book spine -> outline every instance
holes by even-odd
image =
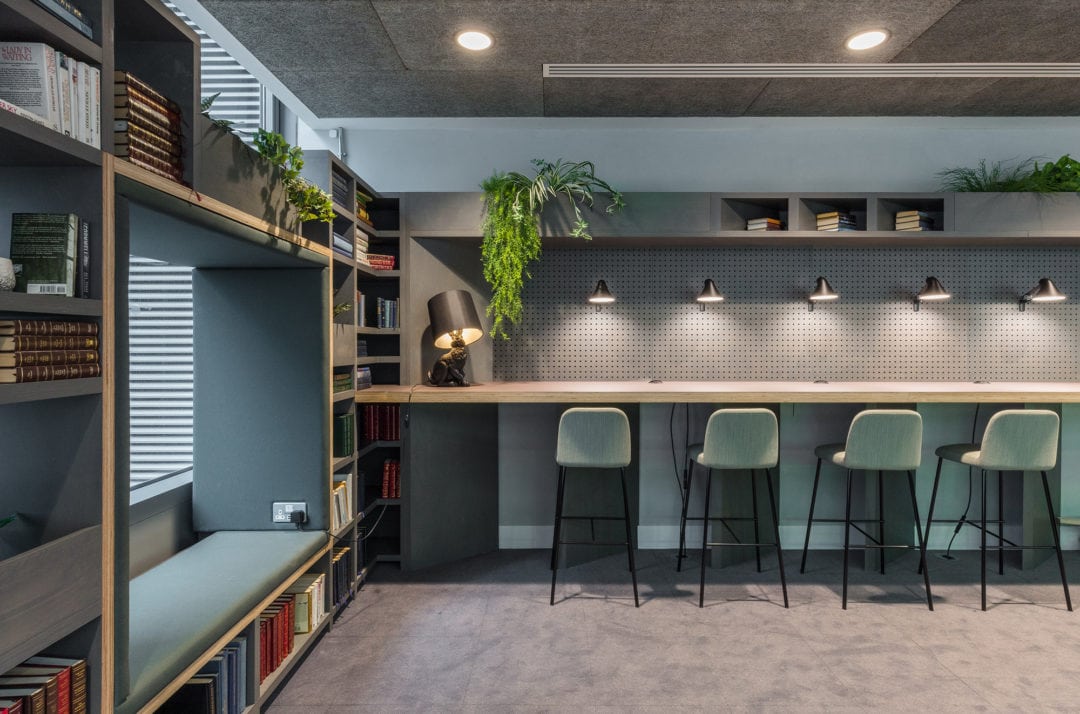
[[[56,69],[58,86],[64,90],[60,92],[60,131],[67,136],[72,136],[72,108],[70,93],[66,90],[70,85],[70,71],[69,58],[61,53],[57,53],[57,65]]]
[[[69,56],[68,60],[69,76],[68,91],[72,108],[71,113],[71,137],[81,141],[83,107],[80,93],[81,81],[79,77],[79,69],[78,62]]]
[[[100,98],[101,92],[101,72],[100,68],[94,67],[90,67],[91,90],[90,88],[92,113],[91,122],[91,144],[96,148],[101,148],[101,102]]]
[[[150,124],[157,126],[175,136],[179,136],[181,132],[181,127],[179,122],[141,102],[134,102],[116,106],[115,116],[119,119],[132,119],[145,125]]]
[[[60,336],[40,336],[18,335],[10,338],[10,348],[5,348],[0,351],[5,352],[19,352],[53,350],[97,350],[99,346],[98,337]]]
[[[57,80],[57,54],[54,49],[46,45],[42,45],[44,57],[44,69],[46,81],[49,87],[49,120],[54,130],[60,131],[60,90]]]
[[[147,133],[151,134],[171,144],[180,144],[180,137],[176,134],[172,133],[156,125],[142,122],[137,118],[130,121],[126,119],[114,121],[114,133],[121,133]]]
[[[95,350],[44,350],[42,351],[21,351],[10,353],[3,353],[13,355],[9,361],[13,362],[12,367],[81,364],[94,364],[99,362],[99,353]]]
[[[101,372],[100,364],[71,364],[69,365],[47,365],[20,367],[15,367],[13,371],[15,383],[21,383],[95,377],[100,376]]]
[[[65,0],[34,0],[41,6],[87,37],[93,39],[92,25],[81,10]]]
[[[76,294],[76,282],[75,282],[78,258],[78,247],[80,230],[78,216],[74,214],[69,214],[68,219],[67,250],[65,258],[65,295],[73,298]]]
[[[147,112],[151,112],[162,121],[177,128],[177,132],[182,124],[181,115],[156,101],[130,89],[127,93],[114,95],[114,108],[131,108],[142,109]]]
[[[31,111],[22,108],[9,102],[0,99],[0,109],[9,112],[43,126],[51,128],[48,121],[41,116]]]
[[[14,320],[9,322],[12,326],[14,335],[71,336],[97,336],[99,331],[97,323],[91,322],[32,320]]]
[[[117,149],[130,145],[148,150],[152,149],[172,159],[180,159],[180,147],[176,142],[167,140],[140,127],[129,125],[128,131],[115,133],[114,138]]]
[[[115,148],[115,155],[119,157],[127,157],[133,154],[153,157],[157,160],[163,162],[179,171],[182,170],[183,164],[181,159],[178,154],[174,154],[151,145],[145,144],[137,140],[124,144],[118,144]]]
[[[91,125],[93,120],[91,81],[89,65],[83,62],[79,62],[80,93],[82,108],[82,125],[81,140],[89,145],[93,142]]]
[[[79,229],[78,262],[76,271],[77,279],[77,297],[86,299],[90,297],[90,252],[89,223],[79,218]]]
[[[390,476],[390,461],[385,459],[383,466],[381,489],[380,496],[384,499],[389,498]]]
[[[175,102],[169,99],[145,82],[125,71],[117,70],[114,74],[114,94],[123,94],[131,90],[151,99],[170,109],[178,115],[183,114],[180,106]]]
[[[166,168],[162,168],[162,162],[151,158],[150,159],[144,158],[145,154],[135,153],[123,158],[127,160],[131,163],[162,177],[166,178],[170,180],[182,183],[182,173],[178,170],[170,166]]]

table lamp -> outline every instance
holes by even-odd
[[[449,348],[448,352],[439,357],[428,374],[428,380],[431,385],[442,387],[467,387],[469,383],[465,376],[465,365],[469,355],[466,346],[480,339],[484,333],[471,294],[464,290],[451,290],[440,293],[428,300],[428,308],[432,334],[437,348]]]

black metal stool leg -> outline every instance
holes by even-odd
[[[884,527],[884,499],[883,488],[884,482],[883,475],[883,471],[878,470],[878,485],[877,489],[878,495],[878,537],[881,544],[885,544]],[[879,568],[880,574],[885,575],[885,549],[879,549]]]
[[[700,573],[699,608],[703,608],[705,579],[705,569],[708,539],[712,475],[712,469],[710,468],[707,473],[704,516],[703,523],[702,552],[701,550]]]
[[[822,459],[817,459],[817,463],[816,467],[809,512],[800,568],[800,573],[805,573],[805,568],[813,518],[822,463]]]
[[[560,467],[557,491],[557,497],[551,561],[552,579],[550,599],[549,604],[553,606],[558,565],[558,548],[560,540],[561,526],[563,507],[566,473],[566,467]]]
[[[849,552],[851,517],[852,472],[848,469],[847,474],[846,501],[844,530],[843,571],[842,602],[842,609],[847,609],[848,582],[849,562]]]
[[[758,506],[756,480],[756,470],[751,469],[750,473],[752,496],[754,544],[760,543]],[[755,545],[756,568],[758,573],[762,573],[760,547]]]
[[[921,574],[924,569],[924,564],[926,561],[926,553],[937,495],[943,461],[940,456],[938,459],[929,507],[925,531],[925,535],[918,573]]]
[[[917,502],[914,473],[913,471],[907,471],[908,480],[919,547],[920,551],[920,567],[924,580],[924,584],[926,591],[928,606],[930,611],[934,610],[932,595],[927,565],[925,559],[925,547],[926,543],[921,525]]]
[[[688,463],[684,475],[684,490],[681,509],[679,550],[677,556],[677,572],[681,572],[681,564],[683,559],[687,557],[686,548],[686,527],[688,512],[688,508],[692,484],[695,462],[692,458]]]
[[[632,577],[635,607],[639,607],[638,590],[634,557],[634,550],[632,534],[632,529],[624,468],[620,468],[620,474],[622,489],[627,545],[627,550],[629,567]]]
[[[1004,533],[1004,517],[1003,494],[1003,483],[1004,485],[1003,471],[999,470],[998,475],[998,539],[999,543],[998,558],[998,571],[999,575],[1004,575],[1004,548],[1005,544]]]
[[[986,469],[981,469],[981,544],[980,548],[981,554],[981,609],[985,612],[987,609],[986,578],[987,574],[986,551],[986,515],[987,499],[986,476]]]
[[[1058,530],[1058,522],[1054,512],[1050,489],[1048,483],[1046,472],[1042,471],[1041,473],[1045,496],[1047,502],[1048,514],[1054,542],[1054,547],[1057,558],[1068,611],[1072,611],[1071,599],[1068,585],[1060,542],[1060,536]]]
[[[781,546],[778,519],[778,511],[774,495],[774,490],[771,481],[771,474],[769,469],[765,469],[765,473],[771,512],[774,528],[774,535],[777,558],[785,608],[789,607],[784,566],[783,550]]]

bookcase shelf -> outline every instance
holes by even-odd
[[[54,48],[100,66],[104,55],[101,45],[88,38],[32,0],[0,0],[0,24],[4,40],[20,40],[45,42]],[[97,37],[101,36],[101,17],[99,12],[95,18],[94,13],[90,12],[94,27],[94,32]]]
[[[357,334],[362,335],[400,335],[401,333],[400,329],[396,328],[359,327],[357,327]]]
[[[9,166],[102,166],[101,150],[5,110],[0,110],[0,165]],[[0,28],[5,25],[0,17]]]
[[[401,278],[401,272],[399,269],[391,270],[377,270],[357,262],[356,267],[358,273],[363,274],[368,279],[381,279],[386,280]]]
[[[400,364],[401,360],[401,356],[367,356],[365,357],[357,357],[356,364],[360,366],[383,364]]]
[[[103,382],[101,377],[84,378],[0,385],[0,405],[40,401],[44,400],[75,397],[101,394],[103,389]]]
[[[36,316],[77,316],[98,317],[102,316],[103,305],[101,300],[64,297],[45,295],[34,295],[12,292],[0,292],[0,314],[9,313],[32,313]]]
[[[335,392],[333,396],[333,400],[336,404],[336,402],[347,401],[355,398],[355,390],[348,390],[340,392]]]
[[[357,453],[357,458],[361,458],[379,448],[400,448],[401,444],[401,441],[390,441],[380,440],[365,443]]]
[[[334,472],[339,472],[347,466],[353,463],[357,457],[355,453],[354,454],[341,457],[334,458],[331,467]]]

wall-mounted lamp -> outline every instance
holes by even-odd
[[[705,303],[711,303],[722,302],[725,298],[719,291],[716,285],[712,279],[706,279],[703,287],[696,299],[700,306],[701,311],[705,311]]]
[[[808,297],[809,311],[813,311],[816,302],[833,301],[839,299],[839,294],[835,292],[829,283],[826,278],[819,276],[816,280],[816,285],[814,290]]]
[[[932,276],[927,278],[924,286],[915,297],[914,302],[914,310],[918,312],[922,301],[942,301],[951,298],[951,294],[945,290],[943,286],[937,278]]]
[[[1067,300],[1067,296],[1059,291],[1051,280],[1047,278],[1041,278],[1036,286],[1019,298],[1019,307],[1020,311],[1024,311],[1028,302],[1058,302]]]
[[[615,302],[615,297],[609,290],[605,281],[601,279],[598,282],[594,291],[588,298],[588,302],[595,305],[597,312],[601,310],[603,305]]]

